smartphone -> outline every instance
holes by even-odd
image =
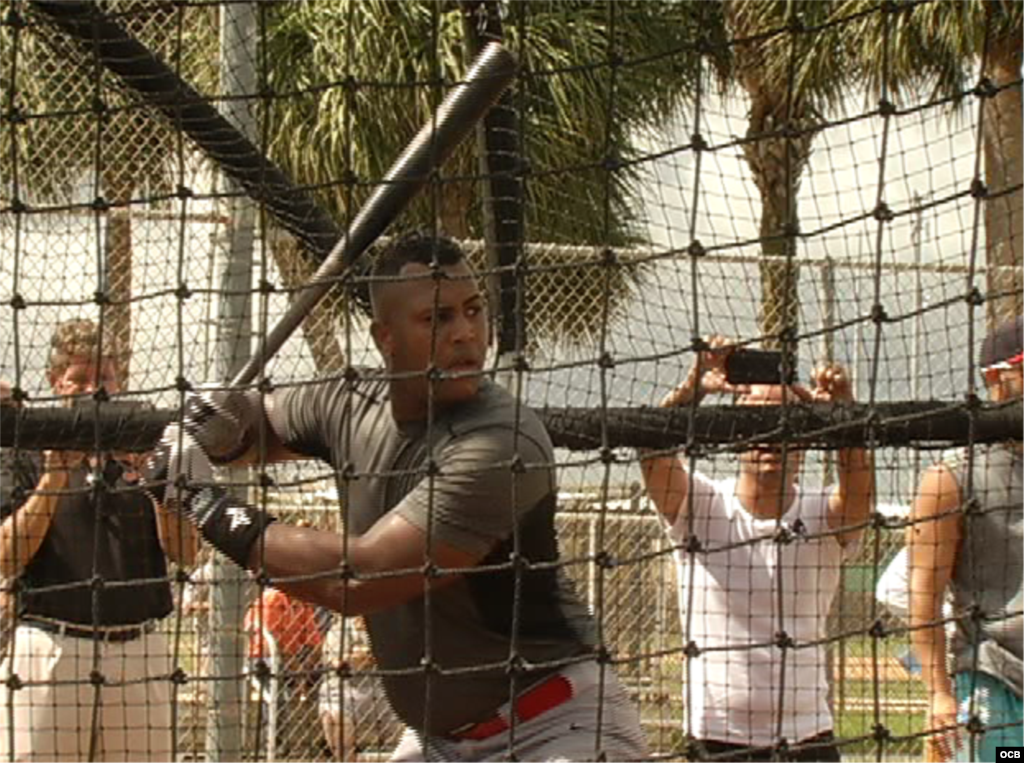
[[[783,356],[782,351],[750,349],[737,349],[726,358],[726,381],[731,384],[783,384]],[[790,384],[796,380],[795,363],[790,363],[785,383]]]

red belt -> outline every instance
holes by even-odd
[[[561,674],[556,674],[519,695],[512,704],[513,711],[518,722],[526,722],[562,704],[573,697],[572,683]],[[461,727],[449,733],[449,737],[459,740],[467,740],[480,741],[504,732],[510,728],[510,722],[503,716],[496,713],[493,717]]]

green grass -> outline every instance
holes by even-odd
[[[923,712],[883,712],[879,715],[879,721],[888,731],[891,739],[885,743],[885,751],[913,755],[920,755],[922,751],[921,738],[905,739],[910,735],[919,733],[924,730],[925,716]],[[838,714],[835,730],[837,737],[848,739],[872,735],[876,723],[873,711],[849,710]],[[864,753],[877,751],[879,743],[873,739],[866,739],[843,746],[843,752]]]

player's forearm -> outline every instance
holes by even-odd
[[[290,593],[300,587],[319,597],[324,596],[341,579],[340,574],[345,562],[340,536],[315,529],[276,523],[267,528],[260,539],[255,542],[250,551],[247,566],[254,573],[264,573],[275,580],[274,586]],[[310,580],[287,582],[288,578],[300,578],[306,576],[322,576]]]
[[[267,528],[260,541],[252,547],[247,567],[253,572],[266,574],[277,588],[295,597],[350,616],[366,614],[383,609],[423,593],[424,577],[420,568],[411,569],[405,574],[382,570],[357,537],[349,537],[347,546],[342,537],[331,532],[276,523]],[[367,578],[361,577],[379,572],[387,572],[387,576]],[[342,571],[347,569],[352,573],[346,577]]]
[[[261,539],[251,549],[248,566],[252,572],[265,575],[272,579],[275,587],[295,597],[348,615],[360,613],[350,609],[355,602],[349,601],[349,587],[342,573],[346,566],[342,539],[335,534],[313,529],[277,523],[268,527]]]
[[[68,476],[65,470],[44,473],[36,487],[35,491],[22,506],[4,520],[0,528],[0,576],[10,578],[18,576],[37,552],[48,531],[60,497],[57,493],[68,486]]]

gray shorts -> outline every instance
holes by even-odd
[[[573,694],[570,699],[525,722],[516,723],[514,728],[482,740],[459,740],[433,736],[427,737],[407,730],[390,760],[403,762],[444,760],[458,761],[509,760],[513,751],[517,760],[546,761],[585,761],[602,759],[620,761],[648,760],[650,752],[640,725],[640,716],[612,669],[605,667],[602,687],[599,666],[594,662],[583,662],[566,667],[559,672],[572,684]],[[504,718],[510,717],[507,703],[497,711]]]

